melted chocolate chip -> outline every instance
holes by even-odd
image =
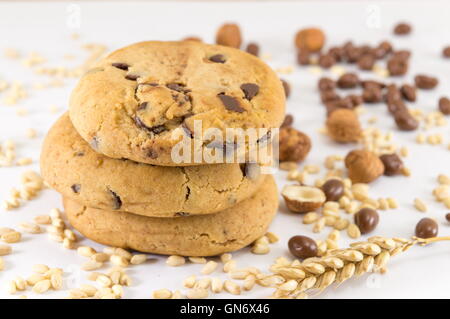
[[[134,118],[136,125],[140,128],[152,133],[157,134],[161,133],[167,130],[167,129],[164,125],[160,125],[151,127],[149,127],[137,116],[134,117]]]
[[[146,151],[146,156],[152,159],[154,159],[158,158],[158,153],[154,150],[152,148],[148,148]]]
[[[112,66],[122,70],[128,71],[129,65],[125,63],[112,63]]]
[[[226,61],[225,56],[221,54],[217,54],[212,56],[208,59],[212,62],[219,63],[225,63]]]
[[[136,81],[139,77],[139,75],[133,74],[127,74],[125,77],[125,79],[133,81]]]
[[[246,110],[245,109],[241,107],[238,100],[234,97],[223,94],[219,94],[218,97],[221,101],[226,109],[229,111],[240,113],[244,112]]]
[[[145,110],[147,108],[148,104],[148,102],[144,102],[140,104],[137,110],[139,111],[140,110]]]
[[[259,87],[257,84],[251,83],[245,83],[240,86],[241,89],[244,93],[245,98],[250,101],[251,99],[257,95],[259,91]]]
[[[73,192],[78,194],[81,188],[81,185],[79,184],[73,184],[71,187],[71,188]]]
[[[114,191],[110,190],[109,189],[109,193],[112,195],[113,201],[113,209],[116,210],[120,209],[122,205],[122,203],[121,199]]]
[[[77,152],[75,152],[74,156],[80,157],[85,155],[85,153],[81,151]]]
[[[184,92],[184,86],[180,84],[176,83],[170,83],[166,85],[169,89],[179,92]]]

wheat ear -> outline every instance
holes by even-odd
[[[305,259],[302,263],[298,260],[290,262],[285,259],[279,259],[270,269],[275,275],[264,276],[262,275],[258,279],[258,283],[263,286],[272,286],[276,289],[272,297],[277,298],[305,298],[312,293],[316,295],[334,283],[340,284],[353,277],[357,277],[372,271],[378,271],[383,272],[390,258],[402,252],[406,251],[416,244],[423,245],[439,241],[450,240],[450,237],[437,237],[426,239],[414,237],[411,240],[402,238],[387,238],[376,236],[370,238],[365,242],[355,242],[351,244],[349,248],[330,250],[323,257],[316,257]]]

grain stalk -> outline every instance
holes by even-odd
[[[369,272],[384,272],[390,258],[402,252],[406,251],[417,244],[423,246],[434,242],[443,241],[450,241],[450,237],[436,237],[425,239],[414,237],[411,240],[402,238],[387,238],[377,236],[369,238],[367,242],[355,242],[351,244],[349,248],[329,250],[324,256],[305,259],[303,262],[296,260],[290,262],[285,259],[280,259],[269,269],[276,275],[271,275],[258,278],[258,283],[263,286],[267,286],[268,278],[275,278],[273,285],[276,289],[273,295],[274,298],[306,298],[309,294],[314,296],[320,293],[334,283],[338,285],[353,277],[357,277]]]

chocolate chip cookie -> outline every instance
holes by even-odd
[[[78,203],[66,197],[63,199],[65,211],[71,224],[86,237],[103,244],[145,252],[170,255],[197,256],[212,256],[240,249],[250,244],[265,233],[277,210],[278,204],[278,198],[276,185],[272,176],[267,176],[260,189],[251,197],[230,208],[215,214],[174,218],[165,218],[145,217],[134,214],[89,208]]]
[[[216,152],[227,155],[233,150],[239,154],[249,154],[249,147],[253,147],[261,141],[267,142],[267,138],[262,138],[253,143],[233,138],[226,138],[224,134],[227,128],[264,128],[269,136],[270,129],[279,127],[284,117],[285,99],[282,85],[278,77],[263,61],[252,55],[233,48],[192,41],[170,42],[149,41],[134,44],[111,53],[83,76],[71,95],[70,104],[70,115],[73,125],[79,133],[96,151],[113,158],[124,158],[144,163],[166,166],[186,166],[212,163],[201,156],[206,152]],[[221,139],[206,134],[211,127],[221,134]],[[181,141],[190,144],[181,151],[173,148]],[[213,162],[225,162],[226,155],[222,160],[215,158]],[[172,149],[177,154],[182,153],[183,157],[173,156]]]
[[[113,159],[95,152],[77,133],[70,121],[68,114],[64,114],[50,130],[44,142],[41,157],[41,173],[47,184],[67,198],[84,205],[105,210],[131,212],[146,216],[169,217],[214,213],[228,208],[251,196],[263,182],[264,178],[257,164],[219,164],[184,167],[165,167],[139,163],[123,159]]]

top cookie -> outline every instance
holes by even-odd
[[[111,53],[83,76],[74,90],[70,100],[70,117],[79,134],[97,151],[111,158],[125,158],[144,163],[168,166],[185,166],[211,163],[202,156],[197,157],[198,152],[209,152],[217,150],[226,154],[230,149],[248,152],[252,142],[248,139],[243,143],[224,137],[220,139],[215,135],[203,136],[210,127],[224,135],[227,128],[247,129],[252,128],[270,129],[279,127],[284,117],[285,97],[281,82],[275,73],[261,60],[247,53],[233,48],[190,41],[176,42],[163,42],[151,41],[134,44]],[[181,162],[172,155],[172,148],[182,141],[195,140],[199,143],[190,143],[191,153]],[[256,144],[267,139],[259,134]]]

